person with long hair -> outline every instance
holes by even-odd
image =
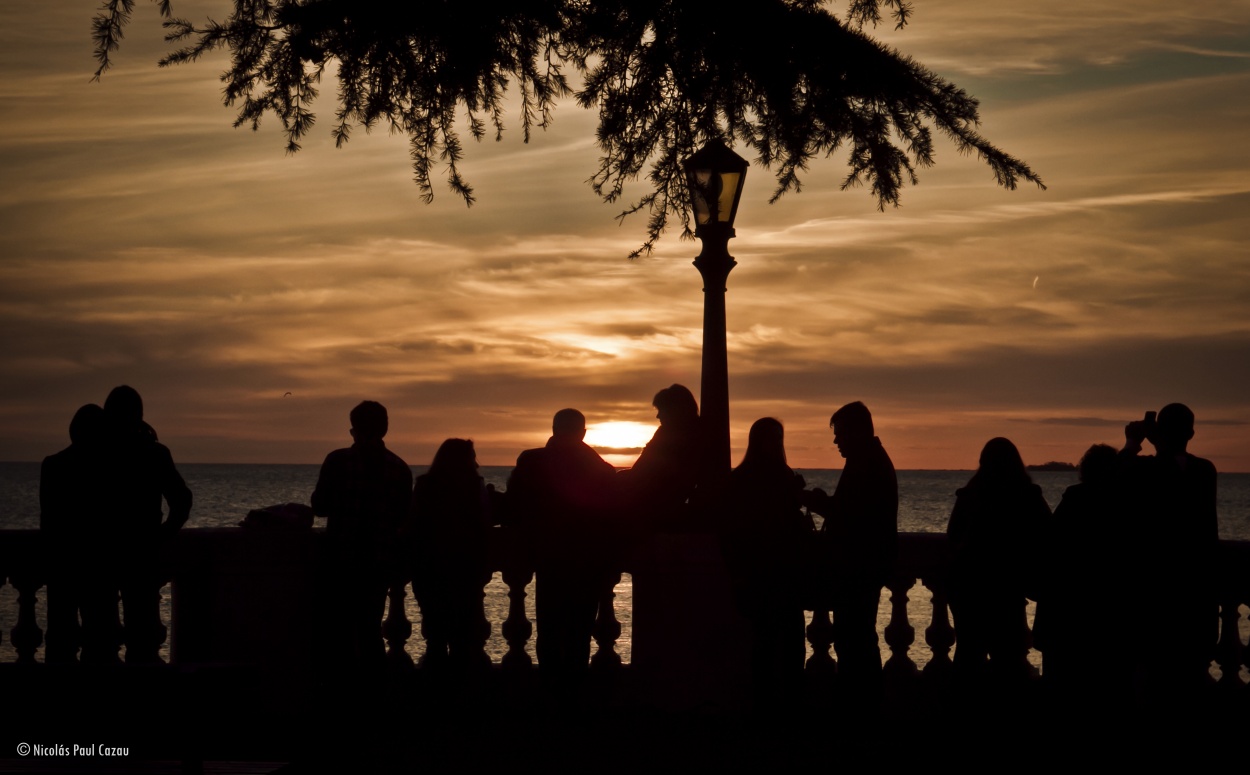
[[[951,551],[949,594],[957,640],[954,661],[957,674],[966,680],[978,680],[989,673],[1001,681],[1015,682],[1028,676],[1029,635],[1026,620],[1026,596],[1035,596],[1037,543],[1051,512],[1039,487],[1032,482],[1017,448],[1009,439],[998,437],[987,442],[980,455],[979,467],[966,486],[959,489],[947,530]]]
[[[1107,444],[1094,444],[1080,458],[1080,482],[1067,488],[1046,530],[1041,559],[1041,583],[1033,639],[1044,655],[1043,678],[1052,691],[1065,698],[1109,698],[1118,693],[1126,697],[1130,686],[1127,671],[1106,669],[1105,665],[1120,639],[1116,636],[1119,623],[1105,603],[1106,595],[1123,586],[1128,576],[1121,549],[1124,540],[1117,477],[1121,462],[1116,450]]]
[[[697,403],[691,391],[683,385],[674,384],[657,392],[652,402],[661,424],[632,467],[620,473],[622,492],[638,522],[635,526],[643,532],[684,527],[691,521],[686,503],[694,493],[700,477],[700,466],[704,458],[704,439]]]
[[[490,494],[479,472],[473,441],[454,437],[441,443],[427,472],[416,478],[412,498],[412,540],[415,545],[412,588],[422,610],[422,633],[427,645],[424,665],[435,666],[446,663],[459,668],[478,666],[488,660],[481,647],[489,635],[489,625],[483,612],[484,587],[491,575],[486,558],[487,532],[493,522]]]
[[[801,511],[800,495],[806,483],[788,466],[784,446],[784,428],[778,420],[767,416],[753,423],[742,463],[730,473],[728,523],[723,537],[735,605],[749,623],[751,634],[752,693],[757,707],[793,700],[801,682],[805,653],[804,630],[805,623],[798,576],[805,540],[812,532],[812,520]]]
[[[138,392],[126,384],[111,390],[103,406],[105,433],[103,460],[104,480],[100,514],[109,536],[102,544],[102,551],[111,559],[122,602],[127,663],[159,663],[159,651],[167,635],[160,613],[162,578],[159,559],[161,546],[168,543],[189,519],[193,495],[177,470],[169,449],[158,442],[155,430],[143,419],[144,403]],[[162,501],[169,509],[162,521]],[[111,620],[111,612],[101,616]]]
[[[69,426],[70,446],[42,460],[40,483],[40,529],[48,557],[46,662],[75,662],[80,645],[84,662],[116,661],[120,629],[117,625],[118,586],[114,582],[113,559],[100,549],[111,539],[98,502],[108,485],[105,463],[107,452],[105,411],[97,404],[85,404],[75,414]]]

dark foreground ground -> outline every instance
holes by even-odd
[[[1056,769],[1076,765],[1156,768],[1165,762],[1193,766],[1226,758],[1236,772],[1245,766],[1250,692],[1215,688],[1184,699],[1149,702],[1055,702],[1037,681],[1015,692],[962,692],[919,679],[888,689],[885,702],[875,706],[842,698],[835,680],[809,683],[802,698],[761,708],[716,706],[660,710],[647,700],[648,689],[628,669],[595,677],[581,693],[554,696],[541,690],[535,672],[512,677],[496,669],[473,678],[436,677],[410,669],[316,675],[213,667],[87,670],[79,666],[0,665],[0,772],[267,773],[621,772],[682,771],[830,772],[844,768],[1017,770]],[[125,755],[105,753],[104,748],[126,748]]]

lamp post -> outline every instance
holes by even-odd
[[[684,166],[691,197],[696,225],[695,233],[702,243],[701,253],[693,262],[703,280],[705,293],[700,406],[708,444],[705,477],[719,480],[731,470],[725,297],[727,276],[736,263],[727,248],[728,240],[735,236],[733,225],[749,163],[718,140],[712,140],[689,158]]]

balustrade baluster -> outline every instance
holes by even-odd
[[[389,592],[389,606],[387,615],[382,625],[382,633],[387,645],[387,657],[392,663],[409,666],[414,664],[406,649],[406,643],[412,635],[413,627],[406,614],[404,603],[406,593],[407,579],[391,585]]]
[[[1216,662],[1220,665],[1222,676],[1219,683],[1222,687],[1238,689],[1244,686],[1240,676],[1243,647],[1240,640],[1239,624],[1240,616],[1239,605],[1235,597],[1228,597],[1221,603],[1220,618],[1220,638],[1216,648]]]
[[[892,653],[884,667],[886,674],[899,677],[911,677],[917,675],[917,667],[907,652],[915,639],[915,629],[910,623],[908,615],[908,592],[915,583],[915,577],[899,577],[890,580],[887,586],[891,594],[891,619],[884,631],[884,638]]]
[[[593,637],[598,647],[591,659],[591,665],[594,669],[607,670],[618,668],[622,665],[621,657],[616,652],[616,643],[622,633],[622,627],[615,613],[614,601],[616,596],[615,587],[621,580],[621,573],[615,573],[607,576],[600,591],[597,616],[593,630]]]
[[[510,671],[525,671],[532,667],[533,662],[526,650],[526,645],[533,633],[533,625],[526,615],[524,602],[527,595],[526,588],[533,578],[533,570],[523,570],[509,569],[503,571],[502,577],[508,587],[509,607],[508,615],[502,627],[502,633],[509,647],[502,660],[503,667]]]
[[[493,572],[484,570],[476,585],[476,605],[474,609],[478,616],[477,629],[477,638],[474,644],[473,655],[467,659],[467,667],[485,669],[490,667],[492,661],[486,651],[486,645],[490,638],[492,627],[485,614],[484,602],[486,595],[485,587],[493,580]]]
[[[1241,650],[1240,665],[1250,669],[1250,641]],[[1243,701],[1250,702],[1250,682],[1243,689]],[[1248,602],[1246,618],[1250,621],[1250,604]],[[1247,596],[1242,599],[1250,600],[1250,596]]]
[[[931,624],[925,628],[925,641],[932,653],[932,657],[924,669],[924,675],[941,678],[949,675],[953,665],[950,655],[950,651],[956,640],[955,631],[949,620],[948,607],[945,579],[940,577],[927,577],[922,579],[923,585],[932,592],[932,613]]]
[[[837,662],[829,652],[833,643],[833,628],[829,611],[825,610],[813,611],[811,622],[806,629],[807,638],[812,647],[813,653],[806,663],[806,670],[817,676],[831,676],[837,672]]]
[[[43,586],[42,582],[30,575],[21,574],[10,577],[10,581],[17,591],[19,609],[17,622],[10,632],[11,641],[18,655],[17,663],[34,663],[36,652],[43,642],[43,631],[37,624],[35,609],[37,598],[36,593]]]
[[[448,657],[448,638],[445,624],[438,621],[436,614],[432,614],[425,607],[435,605],[430,601],[418,597],[414,587],[413,594],[421,611],[420,635],[425,643],[425,649],[418,666],[423,670],[437,671],[445,668]]]
[[[1240,649],[1240,657],[1239,661],[1241,665],[1250,668],[1250,643],[1248,643]],[[1250,694],[1250,684],[1247,684],[1243,691],[1244,694]],[[1248,603],[1247,614],[1247,619],[1250,619],[1250,603]],[[1242,598],[1250,601],[1250,594]],[[1242,698],[1249,700],[1250,698]],[[1240,665],[1238,670],[1240,671]]]

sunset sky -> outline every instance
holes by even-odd
[[[483,464],[511,464],[520,450],[544,443],[555,410],[577,406],[591,423],[642,422],[641,438],[598,436],[599,444],[640,444],[655,426],[651,397],[672,382],[699,387],[702,297],[693,244],[668,234],[649,258],[625,258],[646,236],[641,217],[618,223],[585,183],[596,167],[595,116],[567,100],[551,128],[524,145],[516,118],[502,142],[471,143],[463,169],[479,198],[471,209],[438,182],[434,204],[421,204],[403,137],[359,132],[339,151],[330,136],[335,94],[328,83],[316,107],[321,122],[300,153],[288,157],[273,119],[257,133],[230,127],[235,113],[220,101],[221,57],[163,70],[154,64],[165,49],[155,4],[141,0],[113,69],[96,84],[89,29],[95,3],[7,0],[0,8],[0,417],[0,461],[37,460],[65,446],[72,412],[125,382],[143,393],[150,421],[179,462],[316,462],[349,440],[347,413],[362,398],[378,399],[391,410],[389,446],[412,464],[426,463],[446,436],[473,437]],[[730,249],[739,263],[728,282],[729,366],[735,463],[752,420],[771,414],[785,423],[792,466],[841,467],[826,424],[833,409],[857,398],[873,409],[879,435],[899,468],[973,468],[982,443],[1000,434],[1015,440],[1027,461],[1076,460],[1091,442],[1121,443],[1123,423],[1174,400],[1188,403],[1199,417],[1192,449],[1226,471],[1250,471],[1250,0],[1004,3],[987,0],[916,0],[911,25],[877,35],[980,98],[984,135],[1037,170],[1049,188],[998,189],[987,167],[945,143],[898,208],[881,213],[865,189],[841,191],[844,156],[814,164],[801,191],[768,206],[773,177],[753,165]],[[175,1],[177,15],[223,17],[227,0]]]

